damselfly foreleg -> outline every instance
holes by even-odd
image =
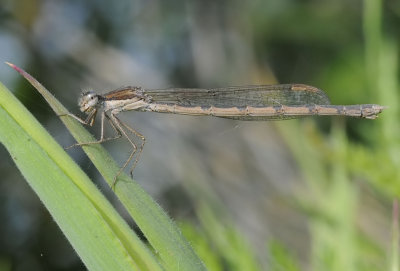
[[[76,143],[70,146],[65,148],[65,149],[69,149],[73,147],[89,145],[94,144],[100,144],[104,142],[120,138],[122,136],[121,132],[117,129],[115,125],[111,120],[109,116],[103,111],[101,115],[101,133],[100,138],[96,141],[84,142],[80,143]],[[105,119],[107,119],[113,129],[117,134],[114,137],[104,138],[104,127]],[[72,117],[82,123],[87,125],[91,125],[92,119],[94,119],[96,115],[96,111],[93,112],[95,113],[91,113],[85,121],[84,121],[72,114],[65,114]]]

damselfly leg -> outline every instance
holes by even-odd
[[[146,140],[144,136],[120,120],[116,115],[116,113],[111,112],[109,116],[104,110],[101,114],[101,134],[99,140],[95,141],[78,143],[72,145],[66,148],[67,149],[74,147],[81,146],[85,146],[95,144],[100,144],[105,142],[123,137],[127,139],[129,143],[132,147],[132,151],[127,159],[121,167],[115,176],[113,182],[111,186],[114,190],[118,177],[134,158],[134,160],[129,172],[132,178],[133,176],[133,172],[143,150],[144,146]],[[70,113],[62,115],[60,116],[69,116],[73,118],[83,124],[92,126],[95,117],[98,110],[94,110],[96,111],[91,112],[87,118],[83,120],[76,116]],[[104,124],[106,119],[110,124],[113,129],[117,134],[115,137],[104,138]],[[139,148],[138,147],[128,134],[127,130],[142,141]],[[136,152],[137,154],[135,158]]]
[[[112,185],[113,190],[117,181],[117,178],[129,164],[135,156],[133,163],[130,169],[130,174],[133,179],[133,172],[139,159],[144,147],[146,140],[144,136],[120,120],[116,115],[111,112],[110,117],[110,123],[114,124],[116,129],[126,138],[132,147],[132,150],[128,158],[124,163],[114,178],[114,181]],[[139,152],[137,153],[138,147],[128,135],[127,132],[128,131],[132,133],[135,136],[141,139],[141,143],[139,148]],[[124,126],[128,130],[126,131],[124,128]],[[136,157],[135,158],[136,152],[137,154]]]
[[[65,148],[65,149],[69,149],[73,147],[89,145],[94,144],[100,144],[104,142],[120,138],[122,135],[120,131],[119,131],[111,120],[109,116],[103,111],[101,115],[101,133],[100,138],[96,141],[84,142],[80,143],[76,143],[70,146]],[[92,126],[94,122],[94,121],[97,111],[95,111],[89,115],[85,120],[80,119],[80,118],[70,113],[69,114],[59,115],[62,116],[69,116],[73,118],[83,124],[86,125]],[[104,126],[105,118],[107,119],[113,129],[117,134],[114,137],[104,138]]]

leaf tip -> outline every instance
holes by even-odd
[[[16,65],[9,62],[4,62],[19,73],[33,85],[35,86],[35,84],[40,84],[38,81],[29,74],[26,72],[21,68],[17,66]]]
[[[22,74],[23,72],[23,70],[14,64],[11,63],[6,61],[5,64],[9,65],[9,66],[18,72]]]
[[[11,63],[6,61],[5,64],[6,64],[15,69],[18,68],[13,64]]]

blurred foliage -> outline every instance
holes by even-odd
[[[227,223],[218,219],[208,206],[204,205],[198,207],[197,214],[200,222],[198,230],[188,223],[183,223],[181,226],[186,237],[193,242],[194,247],[204,261],[209,270],[259,270],[259,266],[256,261],[250,245],[244,239],[237,230]]]

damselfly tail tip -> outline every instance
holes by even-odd
[[[389,108],[389,106],[379,106],[382,113],[383,109],[384,110]]]
[[[374,108],[376,110],[377,114],[378,114],[389,108],[389,106],[387,106],[375,105]]]
[[[361,116],[365,118],[368,119],[374,119],[378,118],[378,115],[384,110],[388,108],[388,106],[374,105],[373,104],[370,108],[370,110],[367,110],[363,113],[366,114]]]

